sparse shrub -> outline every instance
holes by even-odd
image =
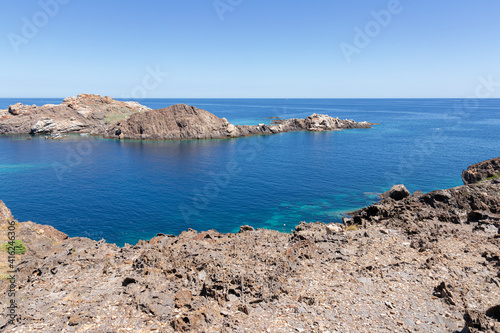
[[[15,240],[14,242],[14,246],[15,254],[24,254],[26,251],[27,250],[25,245],[23,244],[21,240]],[[3,243],[0,247],[0,249],[6,252],[8,252],[9,247],[13,246],[12,245],[12,242],[5,242],[7,243]]]
[[[359,226],[356,224],[352,224],[354,225],[349,225],[346,229],[346,231],[355,231],[359,230]]]
[[[113,124],[117,122],[125,120],[127,117],[127,115],[121,114],[112,114],[110,115],[106,115],[105,119],[105,123],[108,124]]]
[[[500,173],[498,174],[497,174],[491,177],[488,177],[487,180],[491,180],[496,179],[500,177]]]

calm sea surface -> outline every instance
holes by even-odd
[[[410,191],[420,190],[427,191],[461,185],[460,172],[470,164],[500,156],[500,100],[412,99],[146,99],[138,101],[155,109],[178,103],[185,103],[205,109],[236,124],[270,123],[269,117],[302,118],[316,112],[344,118],[382,123],[372,129],[317,133],[301,132],[223,140],[149,141],[121,141],[75,135],[60,141],[46,140],[41,136],[27,142],[26,136],[0,136],[0,200],[4,201],[18,220],[51,225],[71,236],[83,236],[98,240],[102,238],[119,245],[153,237],[158,233],[178,234],[189,227],[198,230],[216,229],[221,232],[235,232],[243,225],[289,231],[301,221],[340,222],[343,213],[368,205],[376,200],[376,194],[386,190],[396,183],[404,183]],[[34,104],[60,103],[63,99],[0,99],[0,108],[19,102]]]

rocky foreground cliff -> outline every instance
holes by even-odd
[[[112,244],[78,237],[71,238],[51,227],[28,222],[17,224],[16,235],[27,247],[26,253],[16,256],[16,281],[17,317],[14,324],[8,324],[6,316],[0,319],[0,330],[9,332],[351,332],[500,332],[500,171],[498,158],[472,166],[464,172],[465,185],[450,189],[411,194],[400,184],[383,194],[383,201],[355,212],[342,224],[300,223],[292,234],[243,226],[237,234],[222,234],[214,230],[198,232],[190,229],[177,236],[159,234],[151,240],[120,248]],[[0,237],[5,241],[8,222],[14,220],[10,212],[0,201]],[[4,315],[10,300],[2,295],[0,309]],[[10,285],[6,275],[0,286],[4,296]],[[0,263],[8,263],[4,253]]]
[[[166,108],[154,110],[134,102],[127,102],[117,101],[107,96],[82,94],[75,97],[68,97],[59,105],[48,104],[43,106],[17,104],[11,105],[8,109],[0,110],[0,134],[45,134],[68,133],[86,133],[119,139],[167,140],[190,139],[217,139],[277,133],[293,131],[328,131],[355,128],[369,128],[374,124],[366,122],[356,122],[352,120],[334,118],[327,115],[314,114],[304,119],[296,119],[276,120],[270,125],[232,125],[224,118],[220,118],[207,111],[183,104],[173,105]]]

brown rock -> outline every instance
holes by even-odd
[[[11,221],[13,220],[13,217],[11,211],[7,208],[3,202],[3,201],[0,200],[0,225]]]
[[[175,297],[175,301],[176,307],[180,308],[183,307],[189,307],[191,303],[192,299],[192,294],[190,290],[184,289],[177,293]]]
[[[240,226],[240,230],[238,231],[239,233],[251,231],[255,231],[255,230],[252,226],[246,225],[242,226]]]
[[[82,319],[81,317],[77,315],[74,315],[69,318],[68,323],[69,326],[75,326],[79,325],[82,321]]]
[[[395,185],[388,191],[383,193],[382,196],[383,200],[392,199],[398,201],[410,196],[410,193],[404,185],[400,184],[399,185]]]
[[[453,291],[452,293],[453,287],[449,285],[448,286],[445,282],[441,282],[434,290],[434,295],[438,297],[443,298],[451,305],[456,305],[457,301],[455,297]]]
[[[469,166],[468,169],[463,171],[462,177],[464,184],[473,184],[485,179],[490,178],[494,178],[494,177],[498,178],[500,175],[500,157],[495,158]]]
[[[104,134],[106,129],[110,123],[114,123],[117,119],[124,119],[134,113],[150,109],[134,102],[127,102],[117,101],[109,97],[102,97],[98,95],[81,94],[76,97],[69,97],[64,100],[62,104],[58,105],[49,104],[41,106],[30,106],[19,103],[12,105],[7,110],[0,110],[0,134],[40,134],[63,133],[81,133]]]
[[[354,128],[370,128],[373,124],[365,122],[357,123],[351,120],[342,120],[324,115],[313,114],[305,119],[291,119],[274,121],[271,125],[260,124],[255,126],[243,125],[234,126],[224,118],[219,118],[207,111],[183,104],[178,104],[163,109],[153,110],[132,115],[128,119],[116,124],[108,130],[106,136],[111,138],[130,139],[167,139],[171,140],[184,139],[214,139],[278,133],[283,132],[308,130],[313,131],[336,130]]]

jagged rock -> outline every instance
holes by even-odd
[[[27,112],[33,108],[33,106],[25,105],[24,105],[21,103],[17,103],[14,105],[10,105],[8,109],[8,111],[11,115],[15,115],[15,116],[26,113]]]
[[[134,113],[146,111],[150,109],[135,102],[125,102],[117,101],[107,96],[103,97],[96,95],[82,94],[75,97],[67,97],[60,105],[48,104],[42,106],[17,104],[9,106],[9,108],[4,110],[0,110],[0,134],[33,134],[56,133],[81,133],[104,134],[108,126],[113,123],[118,119],[124,119]]]
[[[345,232],[345,228],[344,224],[335,223],[331,223],[326,225],[327,234],[342,234]]]
[[[293,131],[313,131],[336,130],[355,128],[370,128],[373,124],[365,122],[357,123],[352,120],[342,120],[325,115],[314,114],[304,119],[290,119],[273,121],[272,125],[259,124],[254,126],[230,124],[225,118],[219,118],[207,111],[183,104],[177,104],[164,109],[155,110],[134,114],[127,119],[116,124],[108,130],[106,136],[111,138],[130,139],[216,139],[278,133]]]
[[[397,201],[387,200],[362,209],[352,213],[351,222],[360,225],[387,222],[400,226],[404,226],[410,232],[418,232],[417,221],[431,221],[448,222],[460,224],[478,222],[491,224],[498,228],[500,224],[500,198],[498,194],[500,185],[493,180],[487,180],[473,185],[465,185],[445,190],[437,190],[426,194],[407,196]],[[403,190],[404,195],[409,194]]]
[[[403,199],[411,195],[410,193],[407,189],[403,184],[398,184],[400,185],[393,185],[391,189],[389,191],[385,192],[382,194],[382,198],[387,199],[392,199],[398,201]]]
[[[442,298],[446,300],[450,305],[456,305],[457,301],[453,292],[453,288],[451,285],[447,285],[445,282],[441,282],[438,286],[435,287],[434,291],[434,295],[440,298]]]
[[[255,230],[252,226],[246,225],[242,226],[240,226],[240,230],[238,232],[240,233],[250,231],[255,231]]]
[[[30,134],[51,133],[55,132],[57,127],[56,123],[51,119],[46,118],[46,119],[39,120],[30,130]]]
[[[292,238],[295,241],[311,241],[315,243],[326,242],[341,242],[345,240],[345,236],[343,232],[343,226],[339,224],[327,224],[320,222],[308,223],[304,222],[300,222],[298,226],[294,230]]]
[[[500,177],[500,157],[495,158],[469,166],[468,169],[463,171],[462,177],[464,184],[473,184],[486,179],[491,178],[496,178]]]
[[[496,308],[497,307],[493,307],[487,311],[486,314],[478,311],[467,309],[464,316],[465,324],[465,332],[475,333],[478,332],[498,332],[498,329],[500,329],[500,325],[498,325],[500,318],[496,317],[494,313]]]

